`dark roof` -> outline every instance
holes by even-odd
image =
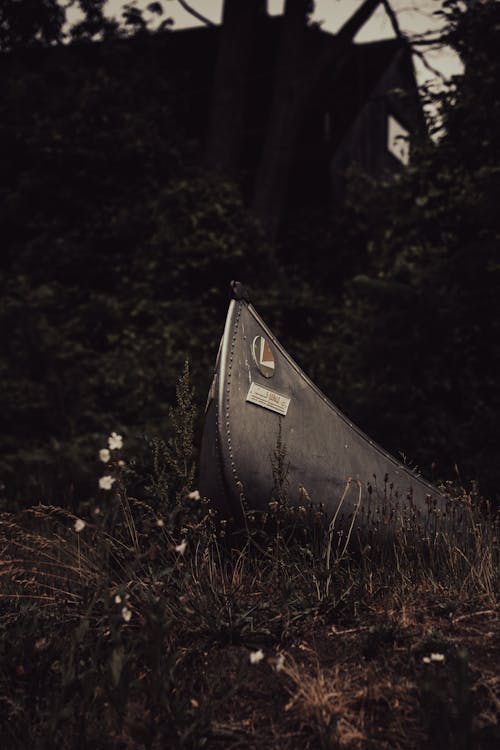
[[[141,34],[132,38],[100,43],[79,43],[64,47],[28,50],[4,56],[0,66],[0,76],[9,74],[9,66],[19,64],[39,70],[45,66],[47,79],[54,80],[54,88],[58,87],[58,78],[68,66],[82,66],[96,70],[104,67],[111,75],[120,66],[130,69],[136,59],[147,60],[151,76],[157,76],[170,85],[162,87],[162,94],[189,137],[203,141],[207,130],[214,71],[221,28],[216,26],[164,31],[156,34]],[[408,76],[412,76],[411,56],[398,39],[351,45],[338,61],[334,56],[323,68],[322,74],[312,79],[310,88],[302,141],[309,141],[313,149],[318,134],[313,130],[308,134],[309,123],[320,118],[328,111],[334,113],[331,149],[341,140],[388,68],[402,50],[407,58]],[[261,151],[272,94],[275,67],[282,21],[281,17],[263,16],[249,75],[248,99],[244,126],[241,168],[250,181]],[[307,28],[304,39],[303,64],[305,69],[315,59],[328,57],[328,52],[335,44],[335,36],[314,25]],[[134,98],[132,86],[129,95]]]
[[[128,39],[113,41],[114,46],[127,48],[127,65],[134,53],[156,58],[159,75],[175,78],[175,87],[184,103],[193,99],[185,114],[196,114],[199,125],[205,124],[220,31],[220,27],[211,26],[166,31],[156,34],[147,34]],[[354,117],[402,46],[399,40],[393,39],[363,44],[353,44],[342,58],[340,67],[332,61],[312,89],[310,97],[312,107],[319,91],[323,107],[327,96],[331,97],[331,107],[341,101],[345,128]],[[271,95],[274,69],[282,21],[281,17],[263,16],[259,33],[259,42],[251,68],[250,85],[253,90],[253,107],[265,107]],[[29,66],[46,61],[50,67],[63,59],[65,64],[82,64],[91,68],[102,64],[106,57],[105,50],[109,43],[91,43],[85,42],[63,47],[37,48],[3,56],[1,67],[9,67],[9,61],[24,61]],[[304,66],[319,55],[325,54],[335,41],[335,36],[313,25],[308,27],[304,42]]]
[[[360,102],[366,99],[395,57],[405,47],[397,38],[366,43],[350,45],[349,50],[341,57],[339,69],[337,60],[332,59],[330,65],[325,67],[323,74],[316,83],[316,87],[323,90],[328,87],[336,97],[341,93],[343,101],[351,100],[353,92],[353,75],[355,79],[355,91]],[[197,27],[168,32],[165,40],[167,53],[176,68],[196,72],[200,85],[210,85],[216,57],[220,27]],[[250,76],[259,86],[263,92],[272,86],[273,75],[282,21],[282,17],[264,17],[259,33],[259,43],[256,49]],[[315,25],[308,27],[304,42],[304,67],[320,56],[325,56],[335,43],[335,35],[325,31]],[[335,76],[335,92],[332,86],[332,76]]]
[[[329,64],[325,65],[322,74],[312,81],[307,110],[310,115],[315,109],[335,112],[336,134],[333,141],[338,141],[356,117],[397,55],[402,54],[406,59],[409,85],[416,88],[410,54],[398,38],[360,44],[352,44],[338,61],[333,55]],[[169,49],[168,54],[173,66],[186,76],[186,96],[200,97],[197,122],[205,124],[220,31],[219,27],[198,27],[191,29],[170,32],[167,40]],[[278,17],[268,17],[263,20],[259,35],[259,42],[249,76],[249,104],[247,109],[246,130],[250,137],[266,126],[262,113],[267,111],[271,100],[275,65],[282,19]],[[308,28],[304,43],[304,68],[319,57],[327,57],[329,51],[335,43],[335,36],[314,26]]]

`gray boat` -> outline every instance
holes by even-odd
[[[240,517],[243,510],[267,510],[275,487],[276,474],[272,458],[279,444],[285,457],[288,503],[297,506],[306,505],[309,499],[321,505],[330,516],[352,517],[354,512],[360,524],[371,515],[367,510],[376,506],[415,510],[427,514],[429,507],[443,500],[438,490],[385,451],[353,424],[313,383],[284,349],[250,303],[242,284],[232,282],[233,293],[216,362],[215,371],[207,402],[200,460],[199,490],[226,516]]]

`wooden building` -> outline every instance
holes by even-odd
[[[299,205],[312,204],[329,209],[343,199],[345,171],[355,166],[373,175],[404,168],[411,158],[411,142],[416,133],[425,132],[425,122],[419,97],[410,49],[397,38],[351,45],[339,59],[335,55],[318,77],[313,77],[303,107],[290,161],[285,211]],[[272,103],[273,85],[282,21],[282,17],[263,17],[247,78],[245,109],[241,127],[237,175],[248,197],[252,194],[264,146]],[[169,33],[167,43],[170,70],[186,82],[181,108],[185,129],[204,143],[207,134],[220,27],[199,27]],[[336,37],[316,26],[306,28],[305,59],[328,54],[329,47],[335,44]]]
[[[305,96],[289,124],[294,133],[287,145],[286,178],[281,202],[276,211],[284,214],[299,207],[316,207],[329,211],[343,199],[345,171],[354,166],[375,175],[402,168],[411,159],[411,141],[414,134],[425,127],[409,48],[397,38],[364,44],[349,43],[340,55],[328,55],[338,38],[313,24],[304,28],[302,58],[296,72],[299,77],[305,68],[320,58],[328,61],[314,74],[304,77]],[[68,66],[84,66],[90,76],[110,63],[105,49],[110,44],[127,51],[125,66],[133,59],[150,60],[152,74],[168,84],[169,100],[165,103],[188,138],[200,145],[200,157],[206,150],[213,105],[214,79],[222,32],[221,27],[207,26],[143,35],[134,38],[27,51],[19,56],[29,68],[34,65],[56,81]],[[258,24],[245,73],[237,84],[244,90],[242,115],[237,136],[236,167],[230,175],[238,180],[250,206],[255,192],[260,168],[269,151],[265,152],[273,103],[275,79],[283,21],[281,16],[270,17],[263,12]],[[5,60],[5,75],[9,75],[9,65],[16,65],[15,60]],[[116,75],[110,67],[108,75]]]
[[[343,197],[346,171],[355,167],[374,176],[404,168],[410,161],[412,138],[426,130],[410,53],[397,39],[376,42],[354,45],[341,66],[326,73],[317,89],[312,95],[311,106],[304,119],[294,161],[291,184],[291,199],[295,202],[305,198],[303,187],[308,184],[308,196],[313,185],[317,185],[316,200],[330,205],[338,203]]]

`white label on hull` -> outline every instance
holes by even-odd
[[[284,416],[286,416],[289,404],[290,404],[290,399],[267,388],[252,382],[247,395],[246,400],[247,401],[273,411]]]

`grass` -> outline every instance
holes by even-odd
[[[207,500],[176,498],[174,512],[161,520],[151,504],[128,497],[119,480],[98,513],[90,514],[83,529],[75,531],[77,518],[59,507],[38,506],[0,520],[0,705],[2,748],[67,748],[258,748],[489,748],[498,747],[499,681],[497,669],[500,653],[497,625],[498,526],[463,496],[453,507],[461,523],[425,537],[418,526],[397,527],[390,545],[386,531],[377,545],[376,529],[364,543],[334,545],[331,525],[317,508],[292,509],[273,500],[268,514],[247,518],[248,532],[237,540],[226,524],[218,522]]]
[[[288,506],[286,452],[280,440],[273,458],[274,491],[266,513],[246,513],[243,533],[216,515],[209,502],[191,490],[193,409],[186,368],[172,415],[175,437],[167,442],[151,442],[151,466],[141,474],[123,466],[121,449],[112,449],[106,468],[110,489],[75,515],[58,506],[40,505],[0,518],[0,748],[130,750],[170,748],[243,748],[388,750],[434,748],[460,750],[492,750],[499,746],[500,698],[498,612],[499,551],[498,518],[478,498],[462,493],[450,501],[444,514],[431,507],[424,519],[410,510],[397,514],[388,506],[356,511],[365,531],[361,537],[358,525],[329,518],[304,495],[303,507]],[[143,489],[140,498],[131,494],[130,487]]]

